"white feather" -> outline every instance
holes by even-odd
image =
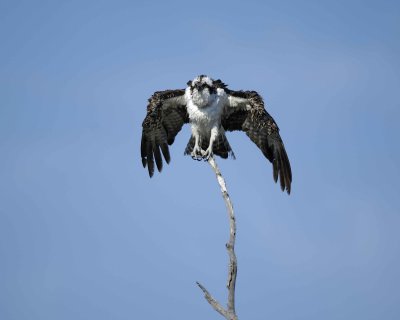
[[[185,96],[187,103],[187,109],[193,132],[199,134],[203,137],[210,137],[211,129],[216,127],[220,128],[221,116],[227,101],[227,95],[223,89],[218,88],[216,94],[209,94],[208,88],[199,93],[196,89],[192,93],[190,88],[186,88]]]
[[[248,100],[244,98],[229,96],[228,99],[228,103],[229,107],[236,108],[248,108]]]

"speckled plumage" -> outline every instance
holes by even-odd
[[[172,144],[176,135],[185,123],[191,123],[192,134],[184,153],[190,155],[195,159],[206,159],[213,154],[226,158],[230,155],[234,158],[233,152],[225,135],[225,131],[232,131],[239,130],[245,132],[273,165],[273,177],[276,183],[279,177],[281,189],[290,193],[291,189],[292,176],[290,164],[286,151],[279,133],[279,129],[274,120],[265,109],[263,99],[256,91],[237,91],[231,90],[220,80],[214,80],[202,74],[186,84],[189,86],[185,89],[159,91],[154,93],[150,99],[147,108],[147,114],[143,122],[141,149],[142,162],[144,167],[148,167],[150,178],[154,173],[154,160],[159,171],[163,170],[161,152],[168,164],[170,160],[168,145]]]

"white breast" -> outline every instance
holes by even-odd
[[[209,134],[212,127],[220,125],[220,121],[224,106],[226,103],[227,98],[226,94],[223,89],[217,89],[217,94],[210,95],[209,103],[205,106],[201,107],[196,104],[190,93],[189,88],[187,88],[185,96],[187,101],[187,109],[190,121],[191,124],[197,126],[200,131],[207,135]]]

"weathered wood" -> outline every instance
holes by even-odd
[[[213,308],[228,320],[238,320],[235,309],[235,289],[237,273],[237,259],[234,251],[236,235],[236,223],[232,204],[227,190],[225,181],[213,157],[211,156],[208,161],[216,175],[217,180],[219,184],[223,198],[227,208],[230,226],[230,234],[229,241],[226,245],[229,257],[229,265],[227,285],[228,293],[227,309],[223,308],[219,302],[213,298],[209,292],[201,284],[197,282],[198,285],[205,295],[206,299]]]

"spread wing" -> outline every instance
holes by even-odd
[[[170,163],[170,157],[168,145],[173,143],[176,135],[181,129],[184,123],[188,123],[189,119],[186,109],[186,102],[184,96],[185,90],[180,89],[176,90],[157,91],[148,99],[149,103],[147,107],[147,114],[142,125],[141,155],[143,167],[148,167],[149,176],[152,177],[154,173],[154,159],[158,170],[161,172],[163,163],[161,153],[162,152],[166,162]]]
[[[282,191],[286,190],[289,195],[291,190],[292,175],[290,163],[282,140],[279,134],[279,129],[273,118],[267,112],[264,107],[264,103],[260,95],[254,91],[234,91],[226,88],[225,90],[228,96],[228,105],[222,119],[222,125],[226,131],[240,130],[245,132],[250,139],[255,143],[265,156],[273,165],[273,177],[276,183],[279,178]]]

